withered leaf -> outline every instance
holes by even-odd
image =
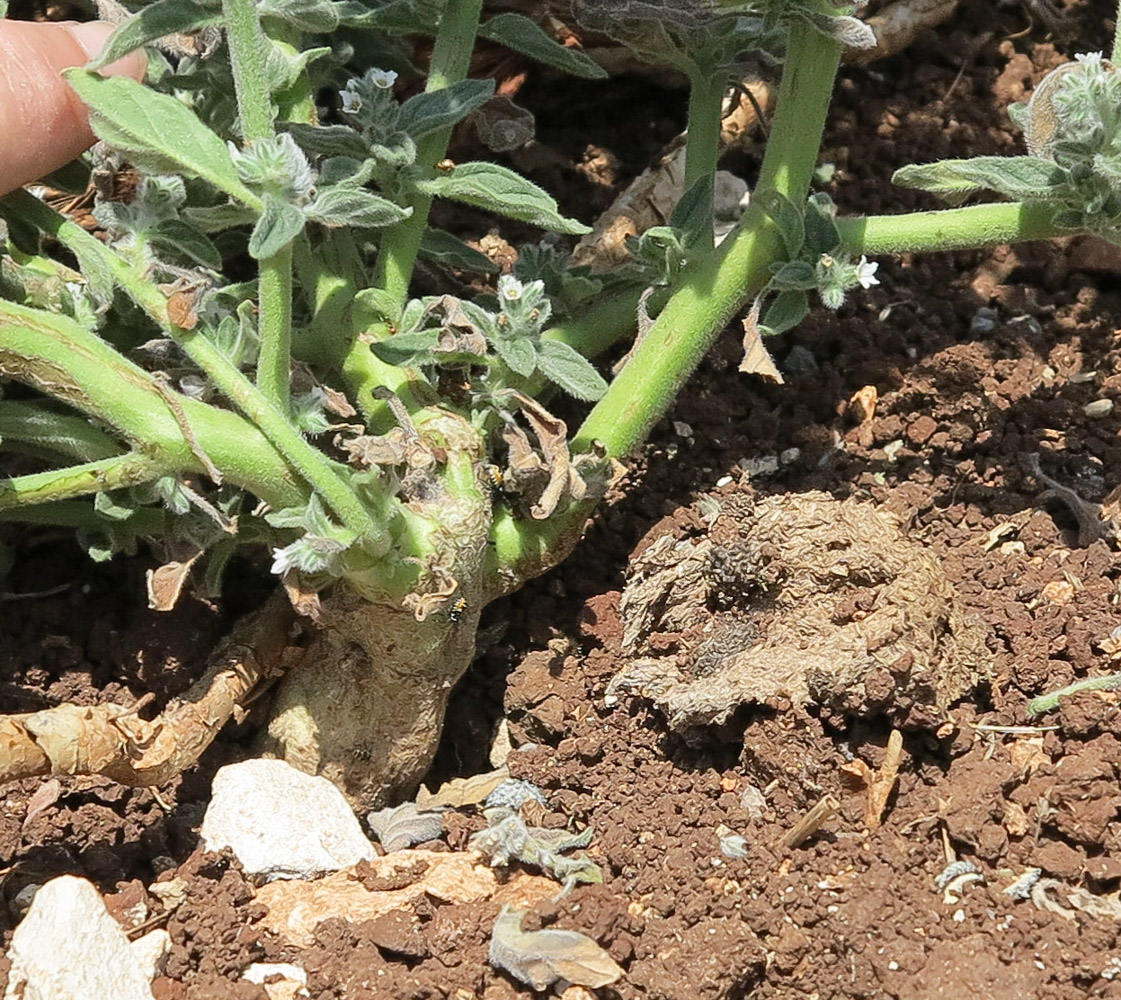
[[[147,570],[146,577],[149,609],[159,611],[171,611],[177,604],[191,569],[202,553],[201,550],[185,561],[171,561],[153,570]]]
[[[755,374],[779,384],[784,384],[784,379],[765,346],[758,326],[758,322],[762,299],[757,298],[748,314],[742,321],[744,332],[743,342],[744,356],[738,370],[746,374]]]
[[[604,949],[582,933],[564,930],[523,931],[521,927],[525,911],[504,905],[493,927],[489,951],[491,964],[508,972],[517,980],[541,991],[561,980],[580,986],[597,988],[616,982],[623,974],[623,970]]]

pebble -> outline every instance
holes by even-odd
[[[229,847],[248,876],[267,882],[276,879],[308,879],[348,867],[377,856],[373,845],[363,834],[358,820],[338,788],[325,778],[302,773],[281,760],[255,759],[221,767],[214,778],[211,800],[202,823],[201,836],[204,849],[213,853]]]
[[[151,982],[170,947],[170,937],[166,930],[158,929],[131,943],[122,927],[109,913],[98,890],[86,879],[65,875],[43,884],[35,895],[26,916],[15,929],[7,956],[11,964],[5,997],[36,1000],[153,1000]]]

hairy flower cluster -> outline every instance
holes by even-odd
[[[315,182],[315,176],[307,157],[289,134],[283,133],[273,137],[259,140],[241,150],[231,142],[228,146],[240,179],[248,186],[263,193],[273,194],[292,204],[303,204],[311,197]]]
[[[879,264],[870,262],[863,255],[855,262],[846,257],[833,254],[822,254],[815,268],[818,289],[823,303],[826,307],[835,310],[840,308],[848,291],[858,287],[866,289],[879,284],[879,280],[875,276]]]

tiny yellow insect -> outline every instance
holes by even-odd
[[[436,169],[444,173],[450,173],[455,170],[456,164],[451,158],[445,158],[436,163]]]

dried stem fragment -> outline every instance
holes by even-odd
[[[894,728],[889,737],[883,764],[870,783],[864,819],[865,826],[871,830],[879,827],[889,798],[897,781],[903,743],[902,733]]]
[[[840,806],[837,800],[831,795],[826,795],[811,808],[779,841],[779,848],[791,850],[799,846],[807,840],[823,825],[826,820],[839,810]]]

